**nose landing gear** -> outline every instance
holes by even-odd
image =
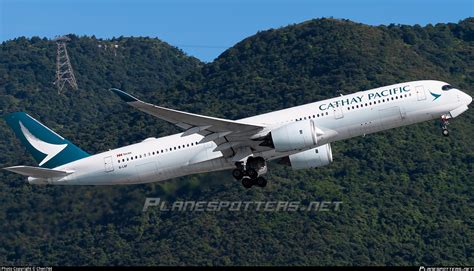
[[[441,118],[441,123],[442,135],[446,137],[449,136],[449,131],[447,127],[449,124],[449,120],[448,122],[449,117],[446,115],[442,115]]]
[[[236,168],[232,172],[233,177],[237,180],[240,180],[245,188],[250,188],[254,185],[264,188],[267,184],[267,180],[261,176],[267,172],[267,167],[265,159],[261,157],[248,157],[245,164],[242,162],[236,162]]]

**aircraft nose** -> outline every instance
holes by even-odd
[[[472,97],[469,95],[463,92],[462,93],[462,98],[461,96],[462,101],[466,103],[466,105],[469,105],[472,101]]]

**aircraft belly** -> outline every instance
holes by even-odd
[[[152,180],[155,178],[158,172],[157,165],[155,161],[152,161],[141,164],[135,166],[136,173],[138,177],[133,181],[146,182]]]

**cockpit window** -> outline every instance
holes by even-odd
[[[442,90],[445,91],[455,88],[453,86],[449,85],[444,85],[443,87],[442,85]]]

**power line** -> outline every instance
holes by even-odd
[[[174,46],[178,47],[189,48],[200,48],[217,49],[227,49],[233,46],[221,46],[205,45],[201,45],[183,44],[175,44]]]

